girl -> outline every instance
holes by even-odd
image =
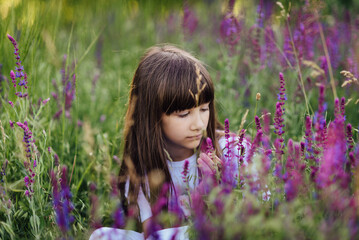
[[[185,216],[188,214],[187,203],[183,203],[185,190],[193,190],[199,183],[199,174],[203,173],[203,179],[207,178],[206,174],[213,174],[222,152],[219,140],[223,133],[223,126],[217,121],[214,103],[214,88],[210,75],[201,62],[188,53],[174,46],[165,45],[150,48],[142,58],[132,80],[127,112],[125,118],[123,162],[120,169],[119,178],[119,186],[122,199],[122,205],[126,214],[137,216],[145,234],[152,215],[151,206],[156,203],[160,196],[163,186],[169,186],[169,199],[175,198],[180,205]],[[201,153],[199,158],[197,154],[202,142],[207,137],[211,139],[216,157]],[[182,172],[185,167],[189,178],[184,179]],[[164,208],[170,208],[168,200]]]

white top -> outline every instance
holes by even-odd
[[[198,176],[198,172],[197,157],[196,153],[190,157],[181,161],[176,161],[174,162],[167,160],[168,167],[170,172],[173,183],[175,187],[175,192],[172,193],[172,197],[177,197],[177,201],[183,212],[185,216],[189,216],[190,212],[188,208],[188,203],[189,203],[187,191],[189,188],[189,191],[193,190],[199,183]],[[140,211],[140,216],[141,222],[143,222],[152,216],[151,207],[144,194],[141,187],[140,188],[139,193],[137,201]],[[189,161],[188,168],[188,182],[184,181],[182,173],[184,168],[185,161]],[[246,161],[250,145],[244,138],[243,143],[245,149],[244,164],[247,165]],[[224,155],[226,152],[225,146],[226,140],[223,136],[219,141],[219,145],[222,150]],[[231,151],[237,151],[235,142],[232,136],[229,140],[231,143]],[[129,190],[129,181],[127,181],[125,187],[126,198]],[[233,167],[238,170],[238,161],[233,161]],[[146,186],[149,192],[148,182],[146,182]],[[234,176],[238,178],[238,175]]]

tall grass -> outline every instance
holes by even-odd
[[[1,95],[0,130],[0,165],[2,169],[0,220],[0,237],[6,239],[24,239],[87,238],[95,226],[113,224],[112,214],[118,206],[113,194],[113,182],[118,173],[121,154],[121,145],[123,122],[131,79],[140,57],[147,48],[155,44],[169,42],[178,45],[191,52],[207,64],[216,87],[216,103],[221,121],[229,117],[232,132],[237,132],[248,108],[249,112],[243,127],[253,139],[257,134],[254,119],[256,115],[263,121],[266,116],[270,116],[270,133],[265,133],[271,139],[275,139],[274,122],[279,84],[278,73],[282,71],[286,82],[286,95],[283,142],[289,145],[288,140],[298,143],[305,140],[306,119],[309,115],[313,122],[318,109],[319,85],[324,86],[327,107],[323,114],[328,124],[335,120],[335,95],[349,99],[345,107],[345,123],[351,123],[353,134],[353,144],[357,150],[359,117],[358,106],[355,102],[358,98],[358,87],[354,84],[340,87],[346,79],[339,71],[348,70],[358,77],[358,46],[357,5],[353,4],[350,9],[337,3],[315,6],[320,15],[315,14],[302,3],[293,3],[290,10],[286,0],[281,8],[273,3],[236,1],[232,10],[228,10],[228,3],[219,1],[188,2],[186,6],[197,21],[193,31],[185,29],[193,24],[193,17],[184,25],[183,4],[175,1],[4,1],[0,2],[0,52],[0,91]],[[307,217],[311,209],[298,206],[315,206],[315,192],[308,200],[296,199],[290,204],[277,205],[274,198],[263,206],[254,201],[252,207],[265,214],[249,220],[244,217],[243,237],[256,238],[250,231],[268,214],[273,213],[266,226],[274,226],[269,231],[279,238],[289,237],[288,231],[282,231],[278,221],[299,222],[307,231],[305,237],[319,238],[326,235],[321,232],[316,233],[310,221],[321,221],[308,217],[308,223],[297,220]],[[67,166],[67,183],[72,194],[71,199],[73,209],[70,214],[75,218],[66,231],[57,227],[58,214],[54,208],[54,186],[51,182],[52,173],[58,179],[62,177],[62,166]],[[28,98],[18,99],[11,83],[10,73],[16,62],[12,45],[6,35],[11,34],[18,43],[22,64],[28,75]],[[35,141],[31,151],[38,166],[31,168],[34,173],[33,195],[25,196],[27,188],[24,178],[30,174],[23,140],[25,131],[15,123],[26,121]],[[231,13],[241,27],[231,32],[239,40],[230,46],[221,32],[221,23]],[[242,201],[235,208],[239,211],[247,211],[251,201]],[[222,216],[225,223],[233,220],[230,216]],[[334,38],[338,32],[346,33],[345,37]],[[216,190],[210,194],[209,199],[215,201]],[[268,187],[277,180],[269,178]],[[276,149],[273,140],[268,148]],[[256,95],[259,91],[261,99],[257,102]],[[298,231],[295,225],[287,224],[291,228]],[[13,108],[7,101],[15,103]],[[9,121],[14,122],[14,127],[10,126]],[[272,173],[275,164],[271,163]],[[50,102],[43,103],[49,97]],[[257,235],[266,233],[266,229]],[[287,217],[286,212],[293,213]]]

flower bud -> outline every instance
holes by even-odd
[[[259,101],[261,97],[261,95],[262,94],[258,93],[256,95],[256,100]]]

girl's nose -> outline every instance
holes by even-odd
[[[190,130],[203,130],[205,128],[205,124],[204,119],[202,119],[203,116],[201,114],[199,109],[198,109],[193,116],[193,119],[191,127],[192,129]]]

